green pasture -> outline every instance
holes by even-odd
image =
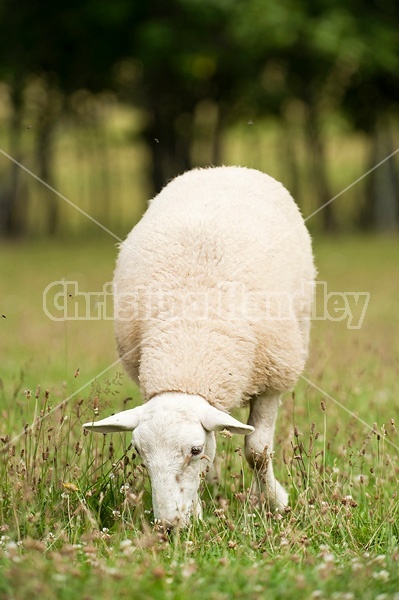
[[[145,471],[129,446],[129,436],[84,436],[80,423],[138,403],[140,393],[123,372],[117,360],[111,319],[51,320],[46,312],[57,317],[83,311],[81,292],[90,292],[90,316],[97,315],[104,284],[111,281],[117,251],[115,240],[99,230],[97,239],[3,242],[0,247],[0,399],[0,600],[39,597],[50,599],[131,598],[292,599],[399,599],[399,431],[399,356],[397,299],[399,295],[399,238],[370,236],[315,238],[314,246],[319,277],[327,287],[318,286],[318,311],[323,309],[323,293],[364,292],[371,294],[360,328],[348,328],[348,320],[314,320],[311,351],[305,378],[283,399],[276,437],[274,467],[278,478],[290,491],[290,511],[283,516],[267,514],[259,508],[250,493],[251,474],[241,453],[242,437],[219,437],[220,482],[203,482],[204,521],[168,537],[152,525],[150,488]],[[324,297],[331,317],[343,316],[341,296]],[[69,288],[63,305],[52,282],[77,282],[77,288]],[[351,304],[353,323],[360,325],[361,302]],[[44,303],[44,289],[50,290]]]

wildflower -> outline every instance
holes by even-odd
[[[345,505],[346,506],[355,507],[357,506],[357,502],[355,501],[351,495],[347,495],[341,499],[341,503]]]
[[[335,559],[334,560],[334,555],[330,553],[328,553],[323,556],[323,558],[325,563],[333,563]]]
[[[104,572],[112,577],[118,577],[120,574],[117,568],[113,567],[102,567],[103,572]]]
[[[368,482],[368,476],[363,474],[362,474],[355,476],[355,482],[362,484],[367,484]]]
[[[225,429],[223,429],[220,433],[220,435],[226,438],[232,438],[232,433],[229,431]]]
[[[188,578],[196,572],[197,568],[196,563],[195,565],[194,561],[189,561],[187,564],[183,565],[181,572],[181,573],[184,578]]]
[[[373,573],[373,578],[380,581],[385,582],[387,582],[389,579],[389,572],[385,570],[381,570]]]
[[[361,571],[363,568],[362,564],[361,563],[358,559],[354,558],[352,562],[352,571],[357,572],[357,571]]]
[[[17,549],[17,544],[13,541],[9,541],[6,545],[7,550],[12,552],[13,551]]]
[[[289,546],[289,542],[287,538],[283,537],[282,537],[280,541],[280,546],[282,547]]]
[[[166,573],[163,567],[162,566],[158,566],[153,569],[152,573],[155,579],[162,579],[164,578]]]
[[[78,487],[73,483],[69,482],[63,482],[62,485],[66,490],[71,491],[78,491]]]

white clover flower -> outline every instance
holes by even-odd
[[[9,541],[6,545],[6,549],[9,551],[13,551],[17,549],[17,544],[13,541]]]
[[[334,563],[335,561],[334,555],[331,553],[327,553],[323,555],[323,559],[325,563]]]
[[[282,547],[289,546],[289,542],[287,538],[283,537],[282,537],[280,541],[280,546]]]

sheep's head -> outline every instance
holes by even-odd
[[[155,397],[145,404],[136,408],[122,412],[98,422],[87,423],[82,427],[102,433],[122,431],[133,431],[133,443],[149,473],[152,489],[154,517],[166,526],[186,526],[191,516],[201,517],[202,511],[198,495],[198,490],[201,476],[213,462],[215,454],[215,441],[214,432],[226,429],[232,432],[247,435],[253,431],[253,427],[242,423],[225,413],[211,406],[202,397],[183,394],[167,393]]]

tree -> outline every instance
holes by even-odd
[[[24,111],[24,93],[34,77],[41,91],[40,98],[35,102],[34,123],[30,124],[32,134],[35,138],[35,150],[36,168],[32,165],[40,177],[50,185],[54,184],[52,170],[52,143],[56,127],[68,105],[67,99],[75,91],[84,88],[97,92],[112,87],[114,65],[127,51],[128,30],[125,18],[133,15],[136,5],[126,0],[115,0],[111,3],[82,2],[74,0],[51,3],[20,0],[17,10],[12,0],[1,0],[0,5],[0,78],[7,82],[10,88],[13,107],[13,117],[10,129],[10,151],[14,159],[22,160],[21,132],[27,125],[22,122]],[[18,168],[13,164],[7,190],[3,190],[0,199],[0,229],[11,236],[23,229],[23,216],[26,212],[26,198],[19,193],[21,187]],[[54,234],[59,226],[58,204],[51,195],[47,194],[47,233]]]
[[[156,192],[170,178],[195,165],[193,146],[197,135],[196,116],[201,107],[212,106],[211,148],[207,162],[220,162],[220,135],[230,125],[244,118],[271,115],[281,124],[281,138],[293,184],[299,180],[295,144],[291,143],[293,132],[292,106],[300,105],[307,155],[318,207],[324,206],[332,196],[328,172],[325,124],[333,114],[344,114],[354,128],[366,132],[371,141],[371,160],[375,161],[393,147],[390,124],[398,109],[399,75],[399,40],[396,29],[398,10],[394,0],[355,2],[348,4],[341,0],[245,0],[146,0],[115,0],[111,3],[99,3],[92,0],[64,0],[51,4],[20,0],[17,11],[10,0],[0,0],[0,78],[9,84],[14,109],[10,127],[12,155],[21,159],[20,131],[23,127],[24,95],[33,78],[40,82],[41,100],[35,104],[33,135],[36,139],[37,172],[48,182],[52,182],[51,149],[57,125],[71,106],[70,98],[76,91],[84,89],[94,94],[103,90],[116,90],[121,100],[141,109],[143,117],[143,134],[151,155],[150,177]],[[362,223],[378,222],[382,228],[398,220],[397,173],[393,162],[369,179],[369,192],[362,216]],[[0,199],[0,218],[3,228],[10,231],[22,225],[24,210],[17,169],[13,171],[7,191]],[[328,231],[336,226],[334,206],[328,203],[321,214],[323,228]],[[47,231],[54,234],[58,225],[57,211],[48,201]]]

